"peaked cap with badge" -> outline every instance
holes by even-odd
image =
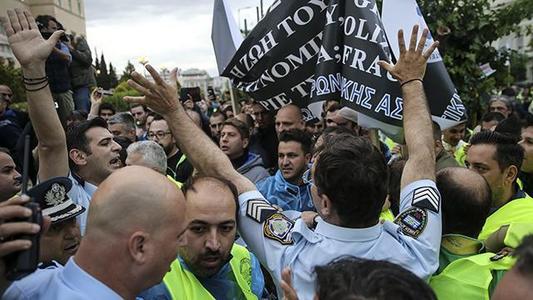
[[[38,184],[31,189],[30,189],[27,194],[34,199],[40,206],[44,217],[45,216],[49,216],[53,224],[68,220],[77,216],[85,212],[85,208],[80,205],[76,204],[68,197],[68,193],[72,187],[72,183],[70,179],[66,177],[56,177]]]

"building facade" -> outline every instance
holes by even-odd
[[[50,15],[56,18],[64,27],[67,33],[72,34],[86,36],[85,8],[84,4],[84,0],[0,0],[0,14],[5,15],[7,10],[10,9],[21,8],[30,11],[34,17],[41,15]],[[14,61],[15,59],[8,45],[5,31],[0,24],[0,58],[10,61]]]

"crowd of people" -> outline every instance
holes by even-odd
[[[0,291],[3,299],[421,299],[532,299],[533,292],[533,197],[533,116],[524,109],[519,109],[511,94],[494,96],[479,125],[470,130],[466,122],[443,130],[431,119],[422,81],[428,59],[439,43],[433,43],[424,51],[428,30],[418,38],[418,26],[414,26],[406,47],[403,31],[397,33],[401,55],[395,65],[381,61],[379,65],[397,79],[402,89],[404,144],[397,144],[378,130],[359,127],[357,112],[335,100],[324,101],[322,117],[305,122],[299,107],[289,104],[272,113],[255,101],[241,101],[239,110],[212,97],[202,99],[178,92],[175,69],[166,83],[152,66],[146,64],[151,80],[134,71],[128,84],[143,96],[123,98],[129,105],[129,111],[118,111],[105,100],[105,93],[99,88],[91,92],[84,74],[73,75],[72,69],[90,71],[90,52],[82,37],[73,44],[62,40],[63,32],[58,21],[44,16],[34,19],[28,11],[14,10],[2,21],[12,50],[21,66],[29,113],[9,109],[13,94],[10,87],[0,82]],[[13,278],[13,261],[23,252],[39,248],[37,270]],[[31,188],[21,193],[26,135],[31,137],[31,152],[27,170]],[[28,222],[36,212],[44,216],[42,223]],[[27,205],[31,202],[39,203],[40,212],[31,211]]]

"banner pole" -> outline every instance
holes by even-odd
[[[232,105],[232,107],[234,115],[235,117],[237,114],[237,110],[236,103],[234,95],[233,86],[231,82],[232,81],[228,79],[229,88],[230,92],[231,101]]]

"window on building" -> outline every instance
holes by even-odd
[[[62,7],[62,0],[59,0],[57,1],[59,6]]]
[[[69,10],[72,11],[72,0],[68,0]]]
[[[80,15],[83,15],[82,9],[81,2],[80,0],[77,1],[78,11]]]

